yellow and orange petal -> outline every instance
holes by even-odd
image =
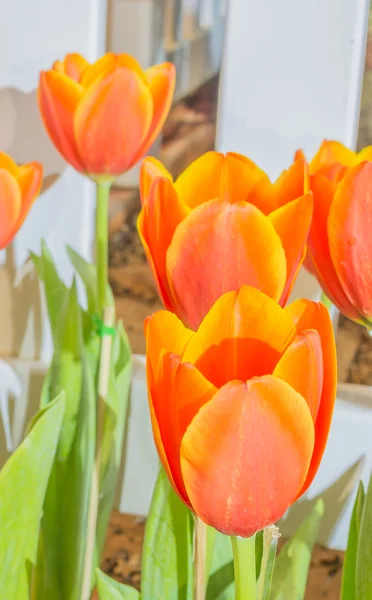
[[[166,253],[175,232],[178,226],[188,214],[189,209],[180,199],[170,179],[166,177],[159,177],[154,182],[148,195],[138,219],[138,231],[146,252],[147,257],[162,300],[166,308],[174,311],[174,304],[168,281],[166,269]]]
[[[192,507],[203,521],[225,534],[247,537],[280,519],[301,489],[306,478],[314,444],[314,427],[309,409],[303,397],[286,383],[272,376],[266,376],[247,382],[231,382],[221,388],[211,400],[201,408],[186,431],[181,444],[181,467],[184,485]]]
[[[197,332],[191,337],[183,352],[183,361],[193,363],[217,388],[234,379],[245,381],[252,377],[271,373],[283,353],[295,336],[296,328],[292,318],[275,302],[253,287],[244,286],[238,291],[230,292],[219,298],[202,322]]]
[[[269,216],[270,221],[274,227],[280,238],[286,257],[286,282],[279,300],[281,306],[285,304],[293,286],[295,279],[304,257],[304,251],[306,244],[312,221],[313,211],[313,196],[309,193],[298,198],[284,205],[272,212]]]
[[[337,376],[336,349],[332,323],[327,308],[321,303],[317,303],[303,299],[296,301],[284,309],[288,316],[292,319],[296,326],[298,334],[302,334],[308,330],[313,330],[317,331],[320,338],[323,360],[323,383],[321,396],[315,424],[315,443],[313,455],[306,480],[300,494],[301,495],[307,490],[314,478],[324,453],[332,419],[336,394]]]
[[[286,282],[286,260],[281,241],[273,226],[258,208],[246,202],[231,203],[218,200],[212,200],[197,207],[178,225],[170,242],[166,258],[167,276],[177,313],[191,328],[196,329],[216,300],[225,293],[239,288],[244,284],[252,285],[278,301],[282,295]]]
[[[347,298],[356,309],[361,317],[372,318],[372,271],[370,267],[372,252],[372,238],[371,234],[372,222],[372,162],[364,162],[350,169],[338,186],[329,213],[327,227],[330,254],[335,271]]]

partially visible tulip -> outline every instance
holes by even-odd
[[[332,181],[336,182],[340,181],[350,167],[354,166],[364,161],[372,161],[372,146],[367,147],[357,153],[348,148],[338,141],[324,140],[319,149],[310,163],[309,168],[310,174],[320,174]]]
[[[284,309],[255,288],[244,286],[239,290],[227,293],[216,302],[196,332],[186,329],[175,315],[166,311],[159,311],[147,319],[145,326],[147,342],[147,375],[150,409],[154,438],[159,455],[170,482],[181,499],[206,523],[224,534],[247,537],[279,520],[290,505],[308,489],[318,469],[326,444],[334,407],[336,384],[335,346],[331,321],[324,305],[300,299]]]
[[[133,57],[125,54],[108,53],[91,65],[79,54],[68,54],[63,61],[57,61],[51,70],[41,73],[39,88],[39,105],[44,124],[52,141],[65,159],[78,171],[100,181],[111,181],[134,165],[145,155],[162,128],[170,108],[175,87],[175,70],[173,64],[165,63],[151,67],[144,71]]]
[[[308,243],[309,257],[312,264],[312,272],[317,278],[325,293],[334,305],[346,316],[371,328],[372,322],[372,162],[362,162],[350,168],[338,183],[332,182],[318,173],[311,177],[310,184],[314,198],[314,215]]]
[[[216,300],[225,292],[237,289],[245,283],[256,287],[281,304],[285,304],[304,257],[306,241],[312,219],[312,195],[304,193],[304,175],[305,163],[301,156],[273,185],[266,174],[247,158],[239,154],[208,152],[190,165],[175,182],[160,162],[152,158],[145,159],[142,166],[140,186],[143,207],[138,222],[138,230],[162,300],[166,308],[176,313],[184,323],[195,329]]]
[[[0,152],[0,249],[4,249],[12,240],[22,225],[41,189],[43,171],[40,163],[34,162],[18,166],[7,154]]]

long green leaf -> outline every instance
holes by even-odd
[[[363,511],[365,497],[365,493],[363,483],[360,482],[351,518],[347,546],[344,560],[342,580],[341,600],[357,600],[356,591],[356,569],[358,544],[361,522]]]
[[[30,596],[30,586],[33,569],[36,559],[39,529],[45,493],[56,449],[64,411],[64,399],[62,395],[41,411],[34,420],[30,431],[23,442],[9,459],[0,473],[0,598],[8,600],[28,600]]]
[[[60,309],[64,302],[68,294],[68,288],[60,278],[52,257],[44,241],[42,241],[41,248],[41,255],[39,256],[33,253],[29,253],[38,275],[40,279],[44,284],[47,308],[48,314],[53,340],[55,342],[58,327],[60,323]]]
[[[294,535],[283,547],[275,565],[271,591],[271,596],[272,600],[303,600],[306,590],[306,586],[312,551],[316,540],[324,510],[324,506],[322,501],[318,500],[312,511],[301,525]]]
[[[142,600],[190,600],[192,596],[192,520],[191,513],[178,497],[171,486],[163,469],[161,469],[157,480],[151,505],[146,525],[142,559],[142,579],[141,594]]]
[[[65,389],[68,409],[65,416],[57,455],[52,471],[45,501],[35,583],[35,600],[81,600],[81,582],[85,549],[88,508],[91,476],[95,445],[95,374],[89,366],[83,344],[82,321],[81,311],[77,299],[76,288],[73,284],[64,313],[60,314],[61,322],[68,324],[67,331],[62,331],[55,350],[50,373],[46,381],[49,388],[45,395],[51,394],[53,389]]]
[[[97,587],[99,600],[140,600],[140,593],[134,588],[117,582],[113,579],[104,574],[101,570],[97,569],[96,573],[97,577]]]
[[[207,600],[227,600],[234,597],[234,570],[232,554],[232,547],[230,538],[208,527],[208,546],[212,546],[210,550],[212,557],[208,561],[211,565],[207,587],[207,591],[206,596]]]
[[[372,476],[371,476],[364,502],[363,510],[360,525],[356,566],[356,592],[355,597],[359,600],[372,600],[372,510]]]

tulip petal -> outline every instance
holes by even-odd
[[[22,202],[21,191],[17,182],[13,175],[8,171],[3,168],[0,168],[0,249],[5,248],[11,240],[16,230],[16,225],[21,209]]]
[[[210,151],[201,156],[189,165],[178,178],[175,183],[175,188],[185,204],[192,208],[196,207],[208,201],[216,198],[220,198],[221,194],[221,179],[225,166],[225,158],[223,154],[216,152]]]
[[[40,191],[42,183],[43,169],[39,163],[33,162],[20,166],[18,174],[18,183],[20,187],[22,195],[22,204],[18,220],[16,225],[17,230],[20,228],[29,212],[32,205],[36,199]]]
[[[295,156],[295,160],[293,164],[279,176],[273,185],[275,200],[275,208],[278,208],[297,198],[304,196],[308,191],[308,168],[304,156],[301,152],[297,152]]]
[[[138,231],[154,274],[162,300],[166,308],[174,311],[174,302],[169,288],[166,271],[166,253],[175,231],[179,224],[185,217],[189,210],[180,200],[171,181],[167,178],[158,178],[152,186],[147,200],[138,218]]]
[[[152,98],[153,104],[153,115],[151,125],[147,137],[133,161],[134,164],[144,155],[152,145],[163,127],[171,107],[174,93],[175,83],[175,68],[173,64],[169,63],[165,63],[148,68],[145,73],[148,84],[148,88]]]
[[[359,163],[365,161],[372,162],[372,145],[367,147],[366,147],[360,151],[357,155],[356,162]]]
[[[148,202],[151,187],[154,182],[156,178],[160,177],[167,178],[172,182],[172,177],[165,167],[160,161],[153,157],[148,157],[143,160],[140,171],[140,196],[142,205]]]
[[[177,311],[193,329],[197,328],[205,315],[217,299],[226,292],[237,289],[244,284],[252,285],[276,300],[280,300],[286,281],[286,263],[284,251],[279,237],[269,219],[253,205],[243,202],[229,203],[224,201],[212,200],[196,208],[182,222],[175,231],[167,253],[167,274],[173,297],[178,307]]]
[[[272,184],[266,173],[262,170],[252,161],[243,155],[236,153],[227,153],[225,160],[225,174],[222,174],[221,189],[220,197],[232,203],[237,202],[246,201],[260,209],[265,214],[269,214],[274,207],[273,202]]]
[[[195,415],[204,404],[210,400],[217,391],[197,370],[193,365],[180,363],[180,357],[163,352],[160,359],[155,377],[155,384],[151,392],[150,400],[152,419],[156,419],[156,425],[153,430],[156,444],[164,466],[170,479],[181,498],[189,504],[188,497],[183,482],[180,464],[180,450],[182,438],[187,428]]]
[[[285,304],[292,288],[301,263],[304,257],[304,250],[312,221],[313,205],[312,194],[307,194],[298,198],[279,208],[270,214],[269,218],[280,238],[286,257],[286,262],[287,280],[280,301],[281,306]]]
[[[299,335],[306,330],[313,329],[318,332],[321,342],[323,361],[323,382],[322,393],[315,425],[315,443],[313,455],[306,480],[300,494],[301,495],[308,489],[314,478],[320,464],[326,445],[333,414],[336,393],[337,377],[336,354],[335,343],[332,323],[327,308],[322,304],[303,299],[296,301],[283,310],[291,317],[296,325]]]
[[[185,327],[175,314],[168,311],[161,310],[148,317],[145,321],[146,353],[147,363],[151,364],[154,371],[159,360],[162,350],[182,356],[184,349],[194,333]]]
[[[63,66],[64,66],[64,73],[75,81],[79,83],[81,79],[84,72],[90,65],[86,59],[82,56],[76,53],[71,53],[66,55]]]
[[[83,74],[80,83],[86,90],[89,87],[98,80],[101,80],[108,75],[113,72],[117,63],[117,56],[110,52],[105,54],[101,57],[94,63],[89,65]]]
[[[360,315],[372,319],[372,271],[371,267],[372,245],[372,163],[364,162],[350,169],[337,188],[329,214],[328,223],[329,249],[333,264],[344,291],[353,304]]]
[[[317,278],[322,288],[330,300],[344,312],[349,318],[357,318],[358,315],[343,288],[340,282],[330,255],[327,226],[330,210],[333,201],[335,186],[324,177],[319,175],[315,175],[311,177],[311,188],[313,193],[314,205],[312,224],[308,241],[308,248],[312,263],[312,272]]]
[[[5,153],[4,152],[0,152],[0,169],[3,169],[7,171],[12,175],[17,178],[18,176],[18,167],[17,165],[12,158]]]
[[[244,285],[239,291],[230,292],[219,298],[205,318],[194,336],[190,338],[183,355],[183,361],[193,363],[217,388],[234,379],[245,381],[253,377],[272,373],[281,355],[294,338],[296,331],[293,321],[279,305],[257,289]]]
[[[113,176],[122,174],[131,166],[133,158],[147,135],[152,119],[152,103],[150,95],[146,87],[136,73],[126,68],[118,68],[105,78],[90,86],[84,95],[75,113],[74,126],[76,141],[88,173],[92,175],[97,175],[105,173]]]
[[[309,407],[314,423],[315,423],[320,403],[323,384],[323,359],[321,343],[318,332],[314,330],[305,330],[295,338],[280,359],[274,370],[273,375],[285,381],[294,389],[304,397]]]
[[[350,167],[356,162],[356,153],[339,142],[331,140],[324,140],[310,163],[310,174],[320,173],[324,176],[329,176],[326,178],[333,180],[337,175],[337,169],[344,167]]]
[[[83,90],[80,85],[62,73],[55,71],[47,71],[40,74],[39,97],[39,105],[44,124],[49,135],[58,150],[69,164],[70,163],[77,171],[84,172],[84,165],[81,158],[75,141],[73,123],[75,111],[79,101],[82,96]]]
[[[296,497],[305,480],[314,444],[314,428],[308,406],[302,397],[286,383],[270,375],[246,383],[231,382],[218,391],[211,401],[201,408],[184,435],[181,446],[181,466],[184,483],[194,511],[206,523],[226,535],[236,535],[247,537],[280,519]]]

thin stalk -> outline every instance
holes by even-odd
[[[96,259],[97,281],[97,292],[100,311],[99,317],[102,317],[104,309],[106,305],[106,293],[108,281],[108,208],[111,183],[97,183],[96,221]]]
[[[195,515],[194,524],[194,562],[193,560],[194,574],[193,600],[205,600],[206,584],[206,572],[207,550],[207,525],[196,516]]]
[[[232,536],[231,537],[234,561],[235,587],[235,600],[256,600],[256,576],[255,553],[255,536],[248,538],[244,538]]]
[[[83,575],[82,594],[81,596],[82,600],[89,600],[91,595],[91,587],[96,538],[96,534],[99,499],[99,488],[102,452],[103,429],[106,399],[108,394],[110,371],[112,340],[112,335],[104,335],[101,340],[100,361],[99,365],[97,407],[96,430],[96,449],[91,484],[90,498],[88,514],[87,533],[87,537]],[[103,324],[107,327],[113,327],[115,314],[114,307],[107,307],[104,311]]]
[[[279,530],[276,526],[272,525],[272,526],[265,528],[263,535],[263,551],[259,581],[258,592],[258,600],[269,600],[274,566],[275,563],[277,546],[280,535]]]

